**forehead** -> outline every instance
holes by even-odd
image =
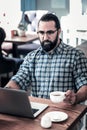
[[[39,24],[38,29],[41,30],[48,30],[55,29],[55,22],[53,21],[40,21]]]

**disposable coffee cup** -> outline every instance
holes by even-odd
[[[54,103],[56,103],[63,102],[63,101],[65,98],[65,92],[57,91],[53,91],[55,92],[51,92],[50,95],[50,100]]]

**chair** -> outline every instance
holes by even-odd
[[[37,32],[37,26],[38,22],[42,15],[48,12],[47,10],[34,10],[32,11],[25,11],[25,15],[27,15],[28,20],[29,18],[30,24],[28,25],[28,29],[27,33],[33,33]],[[37,49],[40,45],[39,40],[35,40],[34,42],[28,43],[24,45],[18,45],[18,54],[21,55],[25,56],[27,53]]]
[[[87,15],[79,15],[75,14],[77,13],[76,11],[74,15],[70,14],[66,15],[67,16],[62,16],[61,19],[61,27],[63,36],[62,40],[63,38],[63,42],[68,44],[74,47],[76,47],[78,43],[79,46],[82,42],[81,42],[85,34],[84,32],[87,30],[87,23],[86,25],[87,21]]]
[[[84,42],[83,42],[79,45],[75,48],[77,48],[83,51],[86,57],[87,57],[87,41],[86,41]]]
[[[0,58],[0,78],[1,82],[0,86],[4,87],[3,86],[7,83],[5,82],[9,82],[8,81],[11,77],[13,74],[15,70],[15,61],[7,58],[1,57]]]
[[[15,73],[16,75],[16,73],[18,70],[23,61],[23,59],[13,58],[4,57],[0,57],[0,76],[1,84],[0,84],[2,87],[5,86],[5,85],[10,79]]]

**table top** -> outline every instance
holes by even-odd
[[[0,130],[21,130],[19,129],[24,130],[24,129],[27,130],[44,130],[44,128],[42,128],[40,124],[41,118],[42,116],[48,112],[53,111],[61,111],[67,113],[69,117],[68,118],[68,119],[62,122],[52,123],[52,127],[48,129],[53,130],[58,130],[56,129],[63,130],[69,130],[77,123],[79,119],[81,119],[83,115],[87,112],[87,106],[85,105],[80,105],[80,104],[73,106],[68,105],[68,106],[64,103],[63,102],[56,104],[51,102],[50,100],[44,99],[39,98],[29,97],[30,101],[36,102],[47,103],[49,106],[45,111],[40,114],[37,118],[33,119],[19,117],[13,116],[8,115],[0,114]]]
[[[5,42],[11,42],[16,44],[20,43],[18,44],[24,44],[28,42],[34,41],[34,40],[38,39],[38,35],[36,34],[26,34],[28,35],[21,37],[23,36],[13,36],[15,37],[8,36],[6,37]]]

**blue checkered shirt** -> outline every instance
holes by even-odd
[[[87,60],[82,52],[61,42],[58,47],[54,50],[54,52],[50,54],[43,52],[42,48],[41,47],[34,51],[29,53],[25,58],[25,59],[19,70],[15,76],[11,79],[14,80],[20,87],[20,88],[25,90],[30,89],[33,96],[44,98],[49,98],[49,94],[51,91],[55,91],[57,90],[62,91],[73,90],[76,92],[81,86],[86,84],[87,86]]]

